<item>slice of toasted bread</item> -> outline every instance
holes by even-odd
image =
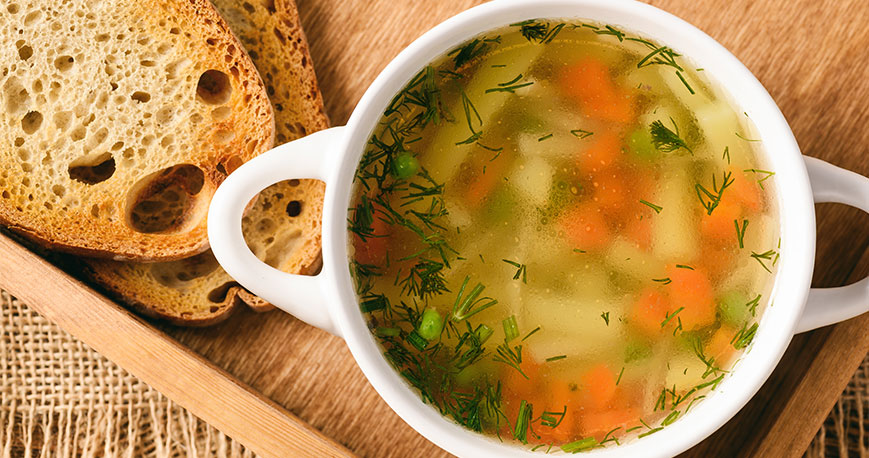
[[[290,0],[264,6],[257,2],[250,3],[240,0],[213,0],[216,6],[239,37],[260,70],[275,106],[276,127],[278,142],[290,141],[328,126],[310,57],[294,4]],[[90,276],[115,296],[132,305],[145,314],[165,319],[175,324],[198,326],[213,324],[225,320],[242,301],[260,312],[271,309],[269,304],[238,286],[213,260],[210,252],[190,260],[150,264],[96,260],[87,260]],[[292,180],[277,184],[263,191],[243,221],[244,234],[253,252],[271,266],[290,273],[313,274],[320,267],[320,225],[325,184],[312,180]]]
[[[70,1],[31,0],[5,2],[0,21],[0,107],[0,221],[29,238],[51,248],[74,253],[118,259],[169,260],[191,256],[207,249],[206,214],[211,195],[226,175],[243,162],[272,147],[274,135],[273,116],[265,88],[253,64],[216,10],[206,0]]]

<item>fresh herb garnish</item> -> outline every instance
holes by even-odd
[[[741,139],[748,142],[761,142],[761,140],[755,139],[750,139],[743,136],[738,132],[735,132],[735,135]]]
[[[731,172],[724,172],[721,185],[719,186],[714,175],[712,181],[712,188],[714,192],[711,192],[699,183],[698,182],[695,186],[696,193],[703,206],[707,211],[707,215],[711,215],[720,203],[724,190],[734,183]]]
[[[567,357],[566,355],[561,355],[552,357],[546,359],[545,362],[552,362],[564,359],[568,358]]]
[[[623,42],[625,38],[625,33],[620,31],[609,25],[606,25],[604,30],[599,29],[594,32],[599,35],[611,35],[616,37],[620,41],[618,42]]]
[[[521,278],[523,283],[527,283],[527,269],[525,264],[521,264],[517,262],[508,260],[503,258],[502,261],[518,269],[517,270],[512,279],[517,280]]]
[[[679,307],[676,311],[671,314],[668,311],[665,316],[665,320],[663,320],[661,324],[661,328],[663,328],[675,317],[681,312],[685,309],[684,305],[683,307]]]
[[[545,411],[542,413],[540,418],[542,426],[546,426],[552,428],[558,427],[563,420],[566,414],[567,410],[567,406],[565,405],[562,411],[558,412],[550,411]]]
[[[695,270],[692,266],[686,265],[678,264],[677,263],[676,268],[680,268],[690,270]]]
[[[760,298],[761,300],[761,296],[760,294],[746,304],[746,306],[749,310],[753,317],[756,316],[756,311],[759,304]]]
[[[763,170],[756,169],[752,168],[753,169],[747,169],[743,172],[751,172],[756,174],[756,176],[763,176],[756,179],[761,189],[765,189],[763,183],[765,181],[774,176],[775,172]]]
[[[548,22],[533,19],[509,25],[512,27],[520,27],[520,32],[528,41],[545,44],[550,43],[561,31],[566,26],[563,23],[553,26]]]
[[[679,135],[679,130],[674,120],[670,118],[675,130],[671,130],[667,127],[659,120],[654,121],[650,126],[650,131],[653,145],[660,151],[667,153],[675,151],[679,149],[684,149],[693,155],[693,151]]]
[[[751,252],[751,257],[758,261],[760,264],[767,272],[772,273],[771,269],[767,265],[764,261],[772,261],[773,267],[778,259],[778,253],[774,250],[770,250],[759,254],[755,252]]]
[[[579,249],[573,249],[573,252],[581,254],[586,254],[587,252],[587,251]]]
[[[553,133],[549,133],[551,134],[548,134],[539,138],[538,137],[538,142],[542,142],[549,139],[553,138],[554,134]]]
[[[663,285],[667,285],[673,282],[672,281],[669,277],[668,277],[664,277],[666,278],[656,279],[651,280],[654,282],[662,283]]]
[[[541,328],[542,327],[538,326],[527,334],[526,336],[522,338],[522,341],[524,341],[530,337],[537,332],[541,330]]]
[[[623,365],[619,374],[615,385],[618,386],[623,375],[625,368]]]
[[[595,133],[581,129],[574,129],[576,130],[571,130],[570,133],[580,139],[584,139],[589,137],[593,135]]]
[[[490,49],[490,44],[495,43],[500,43],[500,36],[493,39],[483,39],[477,38],[454,50],[447,54],[454,59],[454,69],[457,70],[476,58],[486,54]]]
[[[735,349],[740,350],[745,348],[751,343],[755,336],[756,332],[758,328],[758,324],[754,323],[751,327],[747,327],[747,324],[744,324],[741,329],[737,332],[733,338],[730,343],[732,344]]]
[[[379,295],[370,295],[362,298],[360,306],[362,313],[370,313],[376,311],[383,310],[387,308],[389,304],[387,297],[381,294]]]
[[[747,227],[749,223],[748,219],[743,219],[741,230],[738,220],[734,220],[739,246],[740,250],[744,248],[744,238]]]
[[[663,207],[656,205],[645,200],[640,200],[639,202],[649,207],[655,211],[658,215],[663,209]]]
[[[518,371],[526,379],[530,378],[521,370],[522,354],[522,344],[511,347],[506,340],[496,348],[496,353],[493,357],[493,360],[507,365]]]
[[[726,160],[728,164],[731,164],[731,159],[729,149],[729,147],[725,147],[725,148],[722,159]]]
[[[610,317],[610,312],[606,311],[608,312],[602,312],[600,316],[605,322],[607,326],[609,325]]]

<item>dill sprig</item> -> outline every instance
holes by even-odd
[[[693,155],[693,151],[680,136],[678,127],[673,119],[670,118],[675,130],[671,130],[667,127],[659,120],[654,121],[650,126],[650,131],[653,144],[658,150],[666,153],[675,151],[679,149],[684,149]]]
[[[734,220],[734,223],[737,235],[740,250],[744,248],[744,238],[747,227],[749,223],[749,220],[743,219],[741,230],[738,220]]]
[[[724,190],[734,183],[731,172],[724,172],[721,184],[719,185],[714,175],[712,179],[712,186],[713,192],[711,192],[699,183],[698,182],[695,186],[696,193],[707,213],[710,216],[720,203]]]
[[[758,262],[768,273],[772,273],[770,268],[765,261],[772,261],[770,265],[774,266],[779,258],[779,254],[774,250],[769,250],[763,253],[752,252],[751,257],[758,261]]]
[[[581,129],[574,129],[576,130],[571,130],[570,133],[580,139],[584,139],[589,137],[593,135],[595,133]]]
[[[692,349],[701,362],[706,365],[705,373],[700,378],[705,379],[711,375],[715,376],[716,375],[727,373],[728,371],[722,369],[717,366],[714,357],[705,355],[702,340],[698,337],[691,340]]]
[[[622,43],[625,39],[625,33],[609,25],[605,25],[604,29],[598,29],[593,32],[599,35],[611,35],[617,38]]]
[[[493,360],[507,365],[518,371],[526,380],[530,378],[521,370],[522,356],[522,348],[523,350],[522,344],[511,347],[509,343],[506,340],[496,348],[496,353],[493,357]]]
[[[532,81],[522,83],[518,83],[524,76],[520,74],[512,80],[503,83],[499,83],[497,87],[488,89],[485,92],[486,94],[498,92],[504,92],[515,93],[516,90],[533,85],[535,83]]]
[[[661,65],[671,67],[675,70],[676,75],[688,90],[694,96],[695,92],[683,75],[684,69],[676,61],[677,58],[682,56],[666,46],[658,46],[646,40],[638,38],[627,38],[628,40],[640,42],[647,46],[651,51],[637,63],[637,68],[641,68],[652,65]]]
[[[530,42],[534,42],[543,44],[547,44],[553,41],[567,24],[561,23],[553,26],[551,23],[539,20],[533,19],[509,25],[512,27],[519,27],[522,35]]]
[[[751,172],[755,174],[757,178],[757,182],[761,188],[765,190],[763,182],[774,176],[775,172],[770,171],[751,168],[743,171],[747,173]]]
[[[660,214],[660,213],[663,209],[663,207],[656,205],[645,200],[640,200],[639,202],[644,205],[648,206],[656,212],[656,214]]]
[[[664,278],[656,279],[651,280],[654,282],[661,283],[664,285],[668,285],[672,283],[672,282],[671,278],[667,277]]]
[[[557,412],[553,411],[544,411],[538,419],[540,420],[540,424],[547,427],[554,428],[558,427],[561,423],[566,415],[567,411],[567,406],[565,405],[562,411]]]
[[[493,43],[500,43],[500,36],[498,37],[489,39],[483,38],[477,38],[450,52],[448,56],[453,58],[454,68],[457,70],[473,60],[486,54],[491,49],[490,46]]]
[[[731,159],[729,149],[729,147],[725,147],[724,153],[723,154],[722,159],[726,160],[728,164],[731,164]]]
[[[505,259],[502,259],[502,261],[518,269],[512,278],[513,280],[517,280],[521,278],[523,283],[527,283],[527,266],[518,262]]]
[[[600,316],[604,320],[606,325],[608,326],[610,322],[610,312],[608,311],[606,312],[602,312]]]
[[[433,296],[449,292],[444,275],[445,263],[423,258],[418,261],[409,271],[408,275],[398,283],[402,286],[402,294],[414,295],[419,297],[424,300]]]
[[[747,327],[747,323],[742,326],[742,327],[734,336],[730,342],[736,350],[740,350],[745,348],[752,342],[754,338],[758,328],[758,324],[754,323],[751,327]]]
[[[684,305],[683,307],[680,307],[675,311],[671,314],[667,312],[664,319],[661,324],[661,328],[663,328],[675,317],[681,312],[685,309]]]
[[[758,305],[759,307],[759,302],[762,296],[759,293],[756,297],[747,303],[746,302],[746,306],[749,310],[753,317],[756,316],[756,312]]]
[[[565,359],[568,357],[565,355],[560,355],[551,357],[545,359],[545,362],[553,362]]]

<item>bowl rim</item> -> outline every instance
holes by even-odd
[[[710,77],[754,122],[774,171],[781,228],[781,259],[772,294],[774,301],[765,312],[751,348],[715,391],[681,418],[658,433],[622,445],[592,450],[589,456],[602,457],[639,456],[672,456],[690,448],[720,428],[747,403],[773,371],[790,341],[807,298],[812,276],[815,242],[815,215],[809,180],[796,140],[779,108],[760,82],[737,58],[712,38],[684,20],[655,7],[632,0],[495,0],[460,13],[422,35],[393,59],[370,86],[352,114],[327,181],[323,218],[323,275],[332,287],[325,293],[331,314],[361,369],[378,393],[405,422],[438,446],[458,456],[527,456],[531,449],[497,441],[462,428],[421,402],[420,398],[387,362],[360,312],[348,265],[348,236],[346,224],[354,174],[364,148],[386,106],[400,88],[430,62],[474,36],[509,24],[535,18],[582,19],[611,24],[666,44],[704,68]]]

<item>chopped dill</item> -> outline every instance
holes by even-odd
[[[493,360],[507,365],[518,371],[526,380],[530,378],[521,370],[522,356],[522,344],[512,347],[511,347],[506,340],[496,348],[496,353],[493,357]]]
[[[529,42],[533,42],[547,44],[554,40],[565,26],[563,23],[553,26],[548,22],[533,19],[509,25],[512,27],[520,27],[520,32]]]
[[[504,64],[494,64],[496,65],[491,65],[491,68],[505,68],[508,66]]]
[[[746,306],[749,310],[753,317],[756,316],[756,312],[761,296],[759,293],[757,296],[746,304]]]
[[[486,54],[490,49],[490,44],[495,43],[500,43],[500,36],[493,39],[482,39],[478,38],[471,41],[460,47],[455,49],[448,54],[448,56],[453,58],[454,65],[454,69],[458,69],[473,60]]]
[[[774,250],[769,250],[763,253],[752,252],[751,257],[758,261],[763,268],[769,273],[772,273],[771,269],[767,265],[764,261],[772,261],[773,267],[778,259],[778,253]]]
[[[551,357],[546,359],[545,362],[552,362],[564,359],[568,358],[567,357],[566,355],[559,355],[557,356]]]
[[[699,337],[695,337],[691,342],[692,348],[695,354],[706,366],[704,373],[700,378],[705,379],[712,374],[714,376],[720,374],[727,373],[727,371],[723,370],[716,366],[714,357],[705,355],[702,341]],[[697,390],[701,389],[709,385],[706,384],[701,384],[696,387]]]
[[[465,92],[463,90],[461,96],[463,109],[471,135],[468,139],[456,143],[456,145],[461,145],[474,143],[482,137],[482,132],[475,129],[473,123],[474,117],[482,128],[483,121],[479,113]]]
[[[535,83],[532,81],[527,81],[529,82],[511,84],[507,85],[499,85],[499,87],[491,88],[485,91],[486,94],[500,92],[504,92],[515,93],[519,89],[533,85]]]
[[[581,129],[574,129],[576,130],[571,130],[570,133],[580,139],[584,139],[589,137],[593,135],[595,133]]]
[[[541,330],[541,328],[542,327],[538,326],[527,334],[526,336],[522,338],[522,341],[524,341],[530,337],[537,332]]]
[[[623,375],[625,369],[624,365],[621,369],[621,370],[616,381],[615,385],[618,386]]]
[[[609,325],[610,321],[610,312],[606,311],[608,312],[602,312],[600,316],[605,322],[607,326]]]
[[[616,29],[610,25],[606,25],[603,30],[599,29],[594,32],[599,35],[611,35],[616,37],[620,41],[618,42],[623,42],[625,38],[625,33]]]
[[[695,270],[692,266],[686,265],[678,264],[677,263],[676,268],[679,268],[691,270]]]
[[[738,220],[734,220],[734,223],[736,230],[739,246],[740,250],[744,248],[744,238],[747,227],[749,223],[749,220],[743,219],[741,230]]]
[[[502,261],[518,269],[512,278],[513,280],[517,280],[521,278],[523,283],[527,283],[527,269],[525,264],[521,264],[517,262],[508,260],[503,258]]]
[[[579,249],[573,249],[573,252],[581,254],[583,254],[587,253],[587,251]]]
[[[626,430],[625,432],[626,434],[642,428],[642,425],[637,425],[639,426],[632,427]]]
[[[410,270],[407,276],[399,282],[402,286],[402,294],[411,294],[424,299],[449,291],[446,285],[443,269],[446,265],[442,262],[421,258]]]
[[[554,134],[552,133],[549,134],[542,137],[538,138],[538,142],[542,142],[549,139],[553,138]]]
[[[657,427],[646,432],[642,433],[637,436],[638,439],[651,435],[660,431],[664,429],[663,425],[662,427]]]
[[[748,142],[760,142],[763,140],[754,139],[750,139],[743,136],[738,132],[735,132],[735,135],[741,139]]]
[[[619,443],[618,439],[614,436],[612,436],[613,433],[618,430],[622,428],[621,427],[617,427],[607,432],[603,438],[600,443],[600,445],[603,445],[609,442],[614,442],[617,446],[621,444]]]
[[[677,420],[681,412],[677,410],[673,410],[662,422],[662,426],[668,426]]]
[[[663,328],[675,317],[681,312],[685,309],[684,305],[683,307],[679,307],[676,311],[671,314],[668,311],[665,316],[665,320],[663,320],[661,324],[661,328]]]
[[[498,84],[499,87],[503,87],[510,86],[516,83],[522,79],[524,74],[520,74],[513,79],[507,82]]]
[[[639,202],[649,207],[655,211],[657,215],[658,214],[663,210],[663,207],[656,205],[645,200],[640,200]]]
[[[669,277],[664,277],[666,278],[656,279],[651,280],[654,282],[661,283],[664,285],[668,285],[673,282],[672,281]]]
[[[758,177],[757,181],[761,189],[765,189],[763,183],[765,181],[774,176],[775,172],[763,170],[756,169],[752,168],[753,169],[747,169],[743,172],[750,173],[748,172],[754,173]]]
[[[679,135],[679,130],[674,120],[670,118],[675,130],[671,130],[667,127],[659,120],[654,121],[650,126],[650,130],[653,144],[658,150],[666,153],[675,151],[679,149],[684,149],[693,155],[693,151]]]
[[[727,147],[725,147],[725,148],[722,159],[726,160],[728,164],[731,164],[731,159],[729,150],[729,146]]]
[[[707,215],[711,215],[720,203],[723,193],[728,187],[734,183],[731,172],[724,172],[721,185],[719,186],[715,176],[713,174],[712,183],[713,192],[711,192],[699,183],[698,182],[695,186],[696,193],[702,205],[707,211]]]
[[[370,295],[362,298],[360,306],[362,313],[369,313],[386,309],[389,305],[388,299],[385,295],[379,294],[381,295]]]
[[[688,90],[691,95],[695,95],[695,91],[693,89],[684,77],[681,71],[676,71],[677,76],[683,84]]]
[[[733,338],[730,342],[736,350],[740,350],[746,348],[753,340],[755,336],[756,332],[758,328],[758,324],[754,323],[751,327],[747,327],[747,324],[744,324],[740,330],[735,334]]]

